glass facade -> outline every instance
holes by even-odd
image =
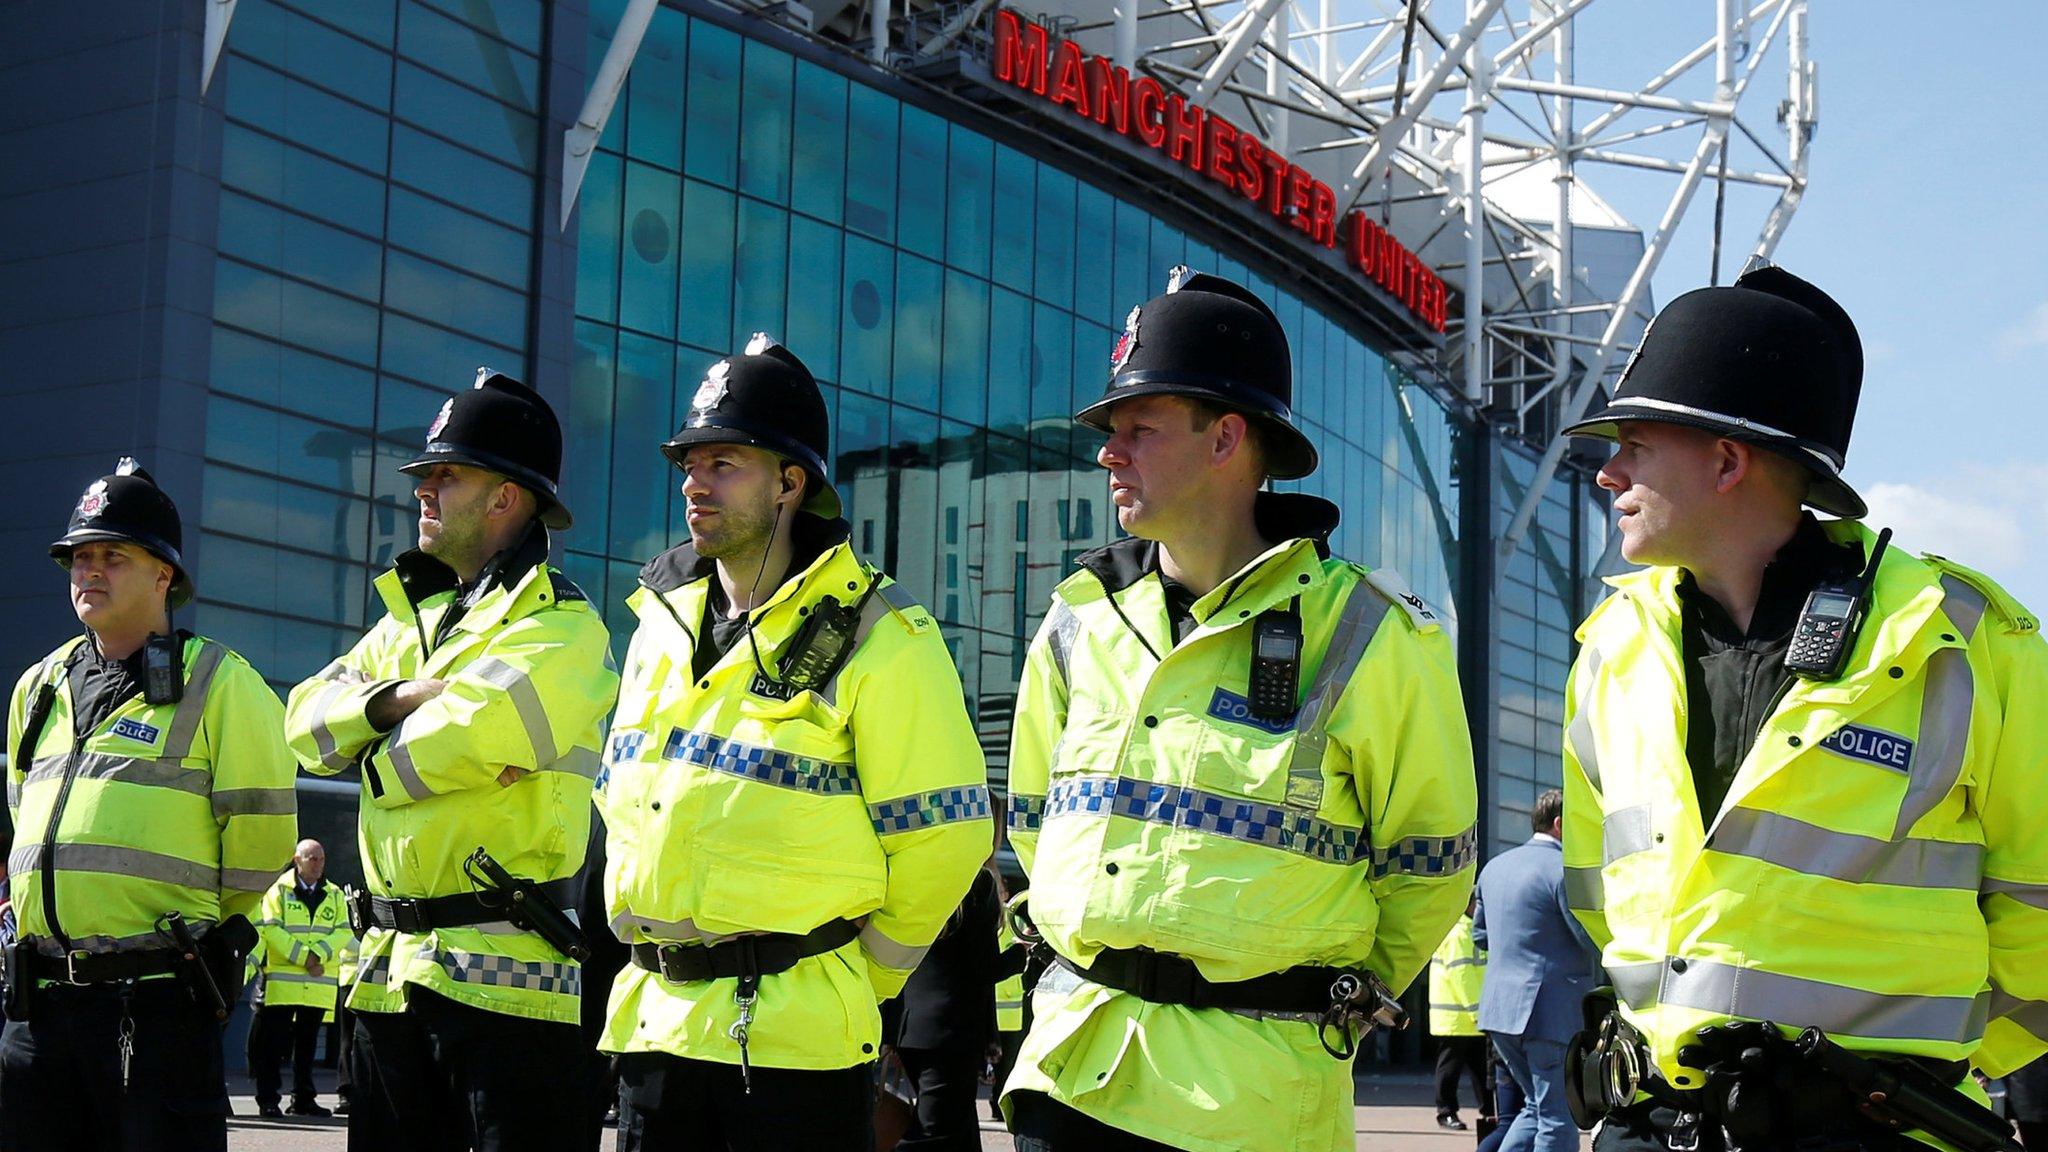
[[[835,416],[831,462],[859,553],[903,582],[941,620],[999,780],[1012,700],[1025,645],[1075,556],[1118,532],[1094,454],[1101,436],[1071,425],[1070,413],[1101,394],[1113,343],[1128,309],[1162,290],[1168,268],[1182,262],[1250,283],[1279,313],[1294,350],[1298,409],[1324,457],[1319,473],[1294,487],[1338,501],[1345,517],[1332,543],[1340,556],[1399,569],[1423,597],[1447,605],[1456,511],[1449,482],[1450,426],[1439,404],[1353,335],[1222,250],[1045,162],[777,47],[668,8],[657,11],[582,188],[566,482],[579,522],[563,536],[569,574],[608,608],[619,644],[630,626],[623,605],[643,561],[684,537],[678,479],[657,446],[682,418],[703,371],[761,330],[777,335],[815,371]],[[589,61],[601,60],[623,3],[594,4]]]

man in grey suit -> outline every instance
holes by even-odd
[[[1489,862],[1480,873],[1474,942],[1489,953],[1489,965],[1478,1014],[1478,1027],[1490,1036],[1498,1056],[1527,1099],[1500,1146],[1503,1152],[1573,1152],[1580,1147],[1580,1133],[1570,1116],[1564,1097],[1564,1054],[1567,1043],[1582,1026],[1581,1000],[1594,987],[1597,951],[1566,905],[1561,845],[1562,793],[1553,789],[1539,795],[1532,813],[1533,838]]]

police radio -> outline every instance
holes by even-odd
[[[1277,724],[1290,720],[1296,712],[1303,641],[1297,598],[1295,606],[1286,611],[1272,610],[1261,613],[1254,622],[1249,688],[1249,702],[1252,713],[1261,720]]]
[[[848,657],[863,610],[879,586],[879,576],[871,579],[866,592],[850,606],[828,596],[814,607],[777,665],[780,682],[797,690],[816,690],[832,677]]]
[[[152,634],[144,643],[144,681],[143,692],[145,701],[152,705],[176,704],[181,700],[183,690],[182,645],[174,629],[170,635]]]
[[[1880,532],[1864,571],[1847,579],[1823,582],[1810,593],[1798,617],[1784,664],[1785,669],[1809,680],[1829,680],[1838,677],[1853,647],[1866,615],[1868,595],[1892,532],[1888,527]]]

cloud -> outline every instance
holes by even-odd
[[[2013,355],[2038,347],[2048,347],[2048,301],[2042,301],[2018,323],[2001,332],[1998,338],[1998,346],[2002,354]]]
[[[2003,465],[1971,465],[1944,477],[1938,483],[1881,481],[1862,488],[1870,509],[1868,525],[1895,529],[1896,543],[1916,553],[1931,551],[1988,574],[2030,607],[2048,606],[2048,503],[2041,498],[2048,489],[2048,464],[2014,462]]]

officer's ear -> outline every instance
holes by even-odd
[[[779,506],[786,503],[797,503],[801,501],[805,482],[805,474],[800,465],[785,461],[781,463],[780,472],[781,486],[775,502]]]

